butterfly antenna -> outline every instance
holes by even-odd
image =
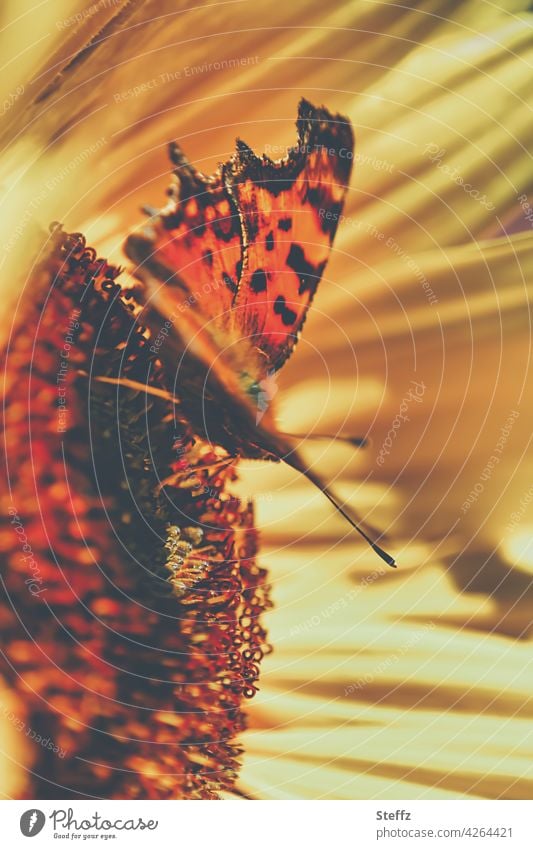
[[[335,508],[361,536],[378,556],[391,567],[396,568],[396,563],[393,557],[381,548],[363,529],[360,524],[344,507],[335,496],[325,482],[299,458],[296,452],[292,451],[281,456],[281,459],[293,468],[301,473],[316,486],[319,488]]]
[[[364,448],[369,445],[369,440],[364,437],[358,437],[348,434],[336,434],[318,433],[314,432],[309,434],[282,433],[286,438],[302,440],[323,440],[332,442],[339,441],[347,444],[353,447]]]

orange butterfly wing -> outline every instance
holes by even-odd
[[[127,251],[136,261],[148,259],[153,266],[173,271],[173,276],[165,278],[169,287],[175,286],[185,290],[186,298],[180,294],[176,299],[198,308],[208,318],[215,318],[220,325],[227,325],[242,270],[243,248],[240,216],[226,187],[223,168],[211,178],[199,172],[189,162],[177,144],[173,143],[170,147],[170,155],[175,167],[176,183],[169,188],[170,200],[166,208],[155,214],[143,229],[144,249],[139,253]],[[133,237],[131,245],[143,243],[142,237]]]
[[[328,260],[345,198],[353,160],[354,141],[351,127],[345,118],[314,107],[302,99],[297,122],[298,143],[282,161],[274,162],[266,157],[259,158],[240,141],[237,154],[232,163],[229,181],[234,199],[243,220],[244,238],[244,269],[233,305],[232,324],[235,331],[251,339],[268,357],[268,369],[278,369],[291,353]]]
[[[213,320],[212,331],[221,330],[259,350],[264,356],[264,372],[279,368],[290,355],[327,262],[345,198],[353,160],[354,138],[348,119],[316,108],[302,99],[297,120],[298,144],[290,149],[285,159],[274,162],[265,156],[259,158],[242,142],[238,142],[236,154],[210,178],[195,170],[175,143],[170,149],[177,179],[168,206],[153,217],[141,234],[128,238],[126,253],[133,261],[149,266],[153,274],[176,291],[176,303],[196,308],[206,319]]]

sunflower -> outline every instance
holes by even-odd
[[[121,655],[128,686],[110,694],[109,716],[98,710],[98,733],[137,743],[120,778],[112,773],[118,754],[90,756],[91,744],[74,721],[68,739],[56,739],[43,720],[34,730],[9,672],[0,720],[5,730],[6,796],[27,795],[36,756],[63,760],[16,727],[18,722],[85,758],[88,785],[70,790],[95,795],[211,795],[209,756],[228,779],[217,790],[257,798],[531,798],[530,682],[531,483],[526,460],[531,436],[527,412],[530,346],[529,285],[533,245],[528,142],[531,131],[531,16],[526,3],[422,2],[414,8],[364,0],[330,7],[308,1],[289,5],[265,3],[261,20],[251,2],[199,6],[171,2],[61,3],[5,7],[2,144],[4,327],[42,307],[31,300],[34,281],[52,273],[41,252],[52,240],[59,268],[68,254],[78,280],[86,280],[88,260],[108,257],[92,290],[92,309],[107,311],[108,289],[129,278],[127,269],[115,280],[113,270],[126,264],[120,245],[140,219],[139,206],[158,202],[167,185],[166,142],[177,137],[200,169],[209,173],[232,152],[236,134],[275,157],[293,142],[294,106],[302,95],[350,118],[357,136],[354,175],[330,262],[296,352],[279,377],[278,410],[283,429],[300,434],[310,462],[366,520],[388,532],[400,569],[383,569],[316,492],[289,468],[243,461],[231,491],[256,500],[256,525],[261,529],[261,567],[254,562],[255,532],[243,506],[241,518],[246,545],[240,593],[266,563],[275,607],[264,617],[274,651],[263,664],[262,687],[247,709],[249,729],[239,736],[243,767],[236,783],[238,751],[197,752],[195,767],[170,758],[173,728],[166,672],[153,668],[154,642],[171,652],[190,652],[164,631],[164,603],[142,623],[130,623],[136,642],[146,641],[141,656]],[[112,578],[117,591],[144,600],[144,587],[131,587],[108,560],[102,585],[82,590],[104,619],[115,614],[104,579]],[[141,681],[146,673],[159,680],[145,707],[160,712],[160,739],[170,759],[157,758],[142,731]],[[94,404],[103,428],[135,391],[101,381]],[[102,377],[113,375],[113,356],[128,336],[123,294],[100,363]],[[39,689],[37,655],[54,635],[39,633],[30,653],[27,638],[13,640],[15,672],[32,665]],[[102,442],[97,474],[120,479],[113,434]],[[58,710],[93,717],[90,680]],[[188,554],[201,544],[161,516],[171,562],[185,533]],[[150,411],[161,427],[175,427],[168,400],[154,395]],[[84,422],[72,444],[77,475],[95,474],[84,467]],[[127,425],[133,467],[145,424],[142,415]],[[367,446],[351,452],[342,441],[310,438],[322,434],[364,436]],[[68,291],[62,315],[46,318],[64,336],[73,317]],[[194,466],[218,462],[205,447],[186,460]],[[57,675],[68,677],[74,652],[57,659]],[[85,645],[78,649],[98,662],[108,647]],[[91,504],[86,504],[88,529],[101,544]],[[144,379],[147,367],[139,350],[131,367]],[[135,472],[140,494],[150,473],[142,464]],[[214,484],[224,492],[234,471],[229,467]],[[66,222],[43,241],[42,227],[53,221]],[[156,459],[169,476],[176,456]],[[185,431],[170,446],[191,449]],[[86,257],[78,232],[98,251]],[[235,712],[231,733],[238,734],[245,724]],[[27,442],[23,424],[16,450],[24,453]],[[169,562],[148,565],[157,577]],[[17,356],[27,356],[24,333]]]

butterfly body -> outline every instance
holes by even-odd
[[[278,430],[273,413],[274,376],[292,353],[330,255],[331,247],[346,195],[353,160],[354,140],[349,120],[301,100],[297,120],[298,142],[281,161],[258,156],[240,139],[235,154],[209,178],[194,169],[176,143],[170,145],[175,179],[166,208],[152,216],[147,226],[126,241],[125,252],[136,265],[135,273],[144,284],[144,321],[154,338],[165,337],[155,351],[165,367],[187,416],[204,437],[236,457],[283,460],[316,484],[382,558],[394,566],[394,560],[370,540],[298,451],[296,440]]]

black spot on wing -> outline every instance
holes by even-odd
[[[285,218],[280,218],[278,222],[278,229],[283,230],[281,231],[288,232],[292,227],[292,217],[287,217]]]
[[[274,232],[270,231],[267,236],[265,242],[267,252],[268,251],[272,251],[274,248],[274,238],[273,233]]]
[[[213,255],[212,251],[208,250],[204,252],[203,257],[203,258],[207,265],[212,266],[213,264]]]
[[[258,269],[253,272],[250,283],[250,287],[253,292],[257,294],[266,290],[267,288],[267,275],[263,269]]]
[[[343,202],[333,202],[330,190],[328,186],[322,186],[318,187],[308,187],[303,201],[311,205],[317,210],[321,228],[324,233],[329,233],[330,239],[332,241],[336,231],[343,206]]]
[[[240,222],[237,215],[233,215],[215,220],[211,223],[212,230],[218,240],[225,242],[230,242],[235,236],[240,238],[241,234]]]
[[[292,326],[295,322],[297,318],[297,313],[293,310],[286,306],[286,300],[283,295],[279,295],[274,302],[274,313],[280,316],[283,324],[286,326]]]
[[[322,187],[312,187],[308,186],[303,200],[309,202],[313,206],[318,208],[322,205],[324,192]]]
[[[292,269],[297,275],[299,280],[299,287],[298,294],[302,294],[309,291],[312,297],[323,273],[326,263],[325,261],[316,266],[306,260],[304,249],[299,245],[294,242],[291,246],[286,262],[288,267]]]
[[[329,201],[329,205],[327,202],[319,211],[319,216],[321,228],[324,233],[329,233],[329,237],[331,242],[333,241],[341,216],[343,206],[342,202],[337,203]]]
[[[231,276],[224,272],[223,275],[223,280],[228,289],[234,294],[236,293],[238,288],[236,283]]]

